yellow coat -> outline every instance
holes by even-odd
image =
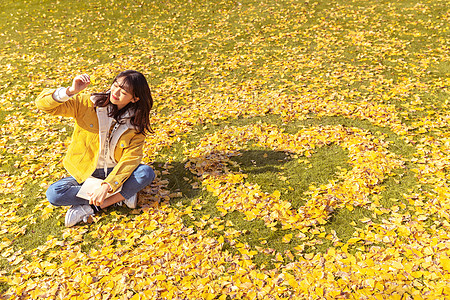
[[[100,145],[101,141],[109,130],[109,126],[106,108],[94,108],[94,104],[89,95],[83,94],[79,94],[71,98],[65,102],[57,102],[53,98],[54,89],[46,89],[36,98],[36,104],[39,109],[50,114],[69,117],[73,117],[76,122],[72,137],[72,141],[63,162],[65,169],[80,183],[84,182],[96,169],[100,151]],[[109,184],[114,192],[126,181],[141,162],[143,155],[143,149],[145,138],[144,134],[138,134],[129,121],[126,124],[119,127],[118,134],[119,138],[115,140],[114,157],[117,164],[104,181]]]

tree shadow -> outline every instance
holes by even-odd
[[[239,164],[241,169],[245,169],[247,173],[256,174],[260,174],[270,172],[278,172],[281,170],[280,167],[288,162],[294,160],[289,153],[280,151],[264,150],[247,150],[241,152],[241,155],[233,157],[231,160]]]
[[[181,193],[179,197],[171,197],[170,204],[176,204],[181,202],[186,204],[203,193],[201,185],[201,181],[198,177],[185,167],[187,161],[173,161],[169,163],[160,161],[156,161],[151,165],[157,173],[160,174],[158,180],[168,180],[166,187],[171,195]],[[292,159],[289,153],[267,150],[247,150],[240,152],[240,155],[232,157],[231,160],[239,165],[237,166],[231,166],[230,170],[256,175],[266,173],[266,174],[279,173],[281,170],[281,166]]]

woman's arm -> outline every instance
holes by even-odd
[[[113,193],[127,180],[142,161],[143,157],[143,149],[145,140],[145,136],[142,134],[135,134],[130,140],[129,144],[125,146],[122,150],[122,154],[118,163],[104,181],[106,183],[110,186]],[[118,144],[116,148],[122,146]]]
[[[74,117],[77,110],[76,105],[77,101],[69,101],[72,97],[80,92],[86,88],[90,83],[90,79],[89,75],[83,74],[75,77],[73,81],[71,86],[67,88],[59,88],[55,90],[51,89],[44,89],[41,93],[37,98],[35,102],[38,108],[43,111],[49,113],[53,115],[70,116]]]

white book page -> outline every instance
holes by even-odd
[[[81,188],[77,194],[76,196],[87,200],[90,200],[90,195],[89,197],[88,193],[93,193],[96,189],[100,187],[103,181],[102,179],[97,178],[93,177],[89,177],[81,186]],[[107,194],[107,198],[121,191],[121,186],[118,190],[113,193],[109,193]]]

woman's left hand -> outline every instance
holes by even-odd
[[[101,206],[106,198],[107,194],[108,194],[109,186],[108,184],[103,184],[92,193],[89,193],[90,199],[89,204],[92,204],[97,206]]]

